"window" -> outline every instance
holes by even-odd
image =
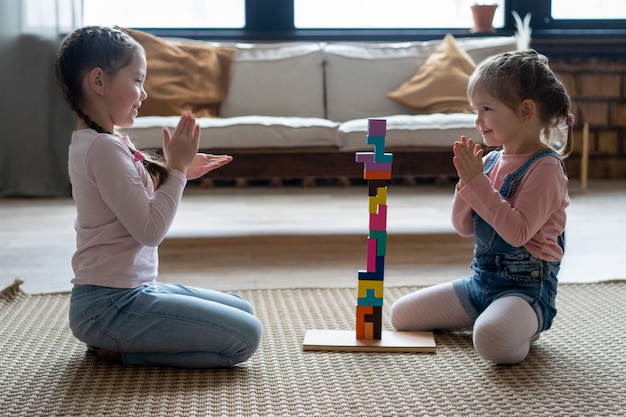
[[[16,3],[22,7],[21,13],[22,19],[21,25],[22,33],[28,33],[39,34],[47,32],[52,34],[56,34],[60,31],[69,31],[78,25],[81,20],[81,11],[74,7],[74,3],[70,2],[55,2],[35,0],[24,0],[20,3]],[[48,18],[51,16],[56,16],[56,18]]]
[[[473,25],[470,6],[475,0],[439,0],[435,2],[427,0],[387,0],[383,2],[379,0],[293,0],[294,13],[293,24],[297,29],[330,28],[339,29],[360,28],[469,28]],[[243,28],[245,24],[245,0],[178,0],[174,2],[170,0],[110,0],[106,2],[99,0],[84,0],[83,15],[85,25],[114,25],[139,28]],[[494,19],[494,27],[501,28],[504,24],[504,0],[497,0],[498,7]]]
[[[408,28],[412,29],[437,28],[471,28],[473,24],[471,6],[476,1],[472,0],[439,0],[435,1],[423,0],[348,0],[294,0],[294,26],[299,29],[326,28]],[[503,0],[493,2],[498,4],[493,23],[494,27],[501,28],[504,24],[504,15]]]
[[[498,3],[493,23],[498,35],[511,36],[515,31],[515,22],[511,12],[515,11],[523,17],[530,13],[533,39],[586,38],[614,40],[626,38],[626,0],[605,0],[583,1],[559,0],[297,0],[83,0],[84,24],[114,25],[144,29],[159,36],[172,36],[235,41],[344,40],[366,41],[371,40],[429,40],[451,32],[454,36],[468,35],[473,24],[470,6],[474,3]]]
[[[530,2],[526,0],[509,0],[513,9],[520,9],[530,12],[532,16],[531,24],[534,34],[546,30],[553,33],[560,31],[570,31],[572,35],[577,31],[581,34],[580,30],[605,31],[609,37],[624,37],[624,30],[626,26],[626,0],[605,0],[583,1],[561,0],[546,0]]]
[[[99,25],[141,28],[243,28],[245,24],[245,0],[230,0],[226,1],[216,0],[129,0],[83,0],[83,25]]]
[[[576,2],[569,0],[552,0],[551,5],[551,14],[553,19],[580,19],[584,20],[609,19],[626,19],[626,0],[596,0],[592,2]]]

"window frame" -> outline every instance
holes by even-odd
[[[245,4],[246,10],[245,27],[241,29],[184,28],[179,29],[147,28],[136,28],[161,36],[211,40],[247,42],[262,41],[416,41],[440,38],[449,33],[456,37],[481,36],[491,36],[495,34],[470,34],[468,29],[451,28],[423,29],[298,29],[294,28],[294,7],[293,0],[246,0]],[[556,54],[593,55],[604,54],[609,55],[626,54],[626,20],[554,20],[550,18],[551,0],[506,0],[504,7],[504,27],[496,29],[495,36],[510,36],[515,34],[515,21],[510,11],[516,10],[522,17],[531,12],[532,46],[538,49],[544,48]],[[581,47],[579,40],[584,40]]]
[[[446,28],[410,29],[400,28],[396,29],[374,28],[352,29],[340,29],[294,28],[294,5],[293,0],[245,0],[246,8],[245,27],[241,29],[216,29],[206,28],[190,29],[138,28],[160,36],[181,36],[194,38],[209,39],[263,41],[307,41],[311,40],[322,41],[392,41],[429,40],[450,33],[456,36],[464,36],[469,35],[469,28]],[[506,36],[514,34],[514,23],[510,13],[510,7],[507,3],[505,7],[505,21],[503,29],[497,29],[497,34]],[[486,36],[489,34],[473,34],[473,36]]]

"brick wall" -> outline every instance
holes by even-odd
[[[626,58],[622,56],[613,58],[564,58],[550,59],[550,66],[564,84],[573,102],[573,112],[576,118],[575,133],[575,148],[571,156],[566,161],[569,177],[575,179],[580,177],[583,125],[588,122],[590,130],[589,159],[589,179],[626,179]]]

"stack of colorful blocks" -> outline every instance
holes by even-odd
[[[368,180],[369,196],[369,233],[367,243],[367,269],[358,271],[358,291],[356,313],[356,339],[381,339],[382,329],[382,314],[387,233],[387,185],[392,173],[393,154],[384,152],[386,131],[386,119],[369,119],[366,143],[374,145],[374,152],[356,152],[356,161],[364,164],[364,179]]]
[[[383,306],[385,261],[387,246],[387,187],[392,175],[393,154],[385,152],[386,119],[369,119],[366,143],[374,145],[374,152],[356,152],[356,161],[364,164],[364,179],[368,180],[369,196],[369,232],[367,242],[367,269],[358,271],[358,290],[356,312],[356,338],[353,330],[307,330],[303,344],[303,350],[373,351],[382,352],[436,352],[436,343],[432,332],[382,331],[382,316]]]

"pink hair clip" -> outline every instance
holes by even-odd
[[[133,153],[134,160],[143,163],[145,159],[144,155],[139,151],[137,150],[136,149]]]
[[[566,121],[567,126],[571,127],[572,126],[574,125],[575,119],[574,115],[571,113],[570,112],[567,116]]]

